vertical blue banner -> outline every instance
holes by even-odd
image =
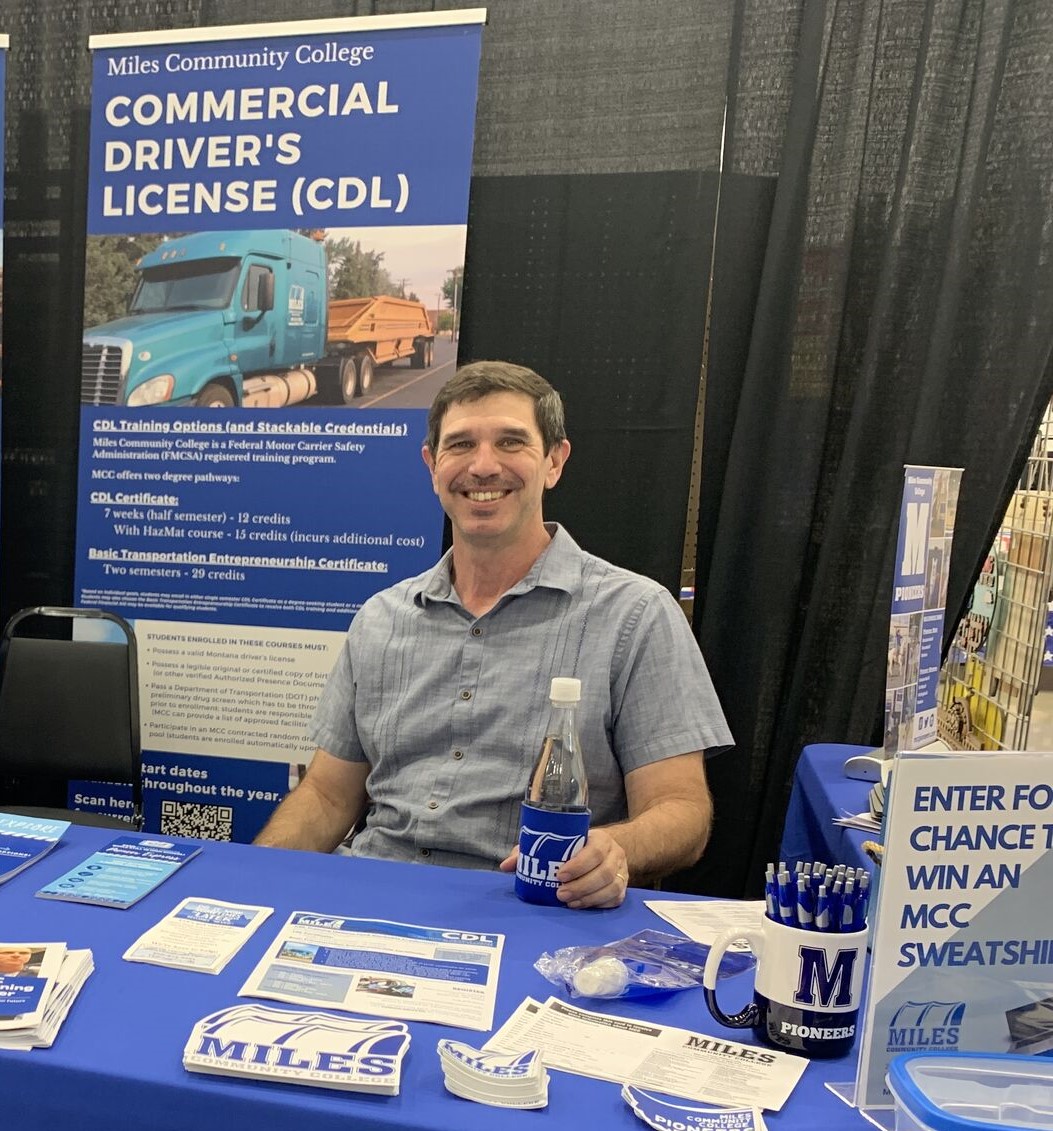
[[[884,750],[890,756],[900,749],[918,749],[937,738],[937,693],[949,565],[961,469],[906,466],[897,544],[887,666]]]
[[[77,604],[112,609],[134,622],[138,644],[148,828],[154,832],[250,839],[287,786],[290,766],[308,761],[307,723],[351,617],[374,592],[428,569],[440,553],[442,517],[420,456],[429,405],[455,366],[452,307],[463,266],[483,9],[94,37],[75,586]]]

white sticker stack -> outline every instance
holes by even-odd
[[[512,1053],[482,1052],[466,1044],[445,1039],[439,1041],[437,1046],[447,1090],[462,1098],[491,1106],[520,1109],[535,1109],[547,1106],[549,1077],[538,1049]]]
[[[294,1011],[259,1005],[238,1005],[215,1012],[197,1022],[184,1049],[183,1064],[188,1071],[337,1089],[380,1095],[398,1095],[402,1062],[410,1043],[409,1029],[403,1022],[353,1019],[320,1012]]]

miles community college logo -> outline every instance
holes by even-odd
[[[966,1007],[966,1002],[942,1002],[938,1001],[918,1002],[907,1001],[897,1008],[889,1024],[887,1051],[896,1051],[932,1048],[956,1048],[959,1042],[960,1030]]]
[[[553,832],[532,830],[525,826],[521,829],[520,851],[517,864],[517,872],[520,877],[529,881],[539,881],[554,882],[560,865],[568,860],[584,845],[586,838],[583,834],[564,835]]]

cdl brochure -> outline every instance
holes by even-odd
[[[292,914],[240,991],[240,996],[270,998],[291,1003],[348,1010],[364,1014],[446,1024],[481,1030],[491,1029],[504,935],[297,911]]]

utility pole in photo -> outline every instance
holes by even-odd
[[[463,281],[463,266],[446,270],[447,277],[443,285],[443,293],[450,305],[452,313],[451,328],[451,341],[457,341],[459,326],[459,305]]]

